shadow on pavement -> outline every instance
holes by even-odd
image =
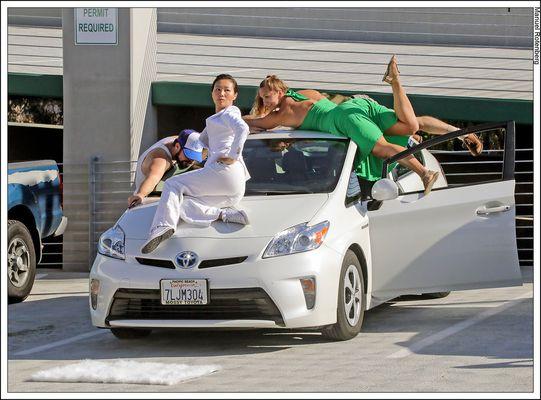
[[[531,367],[533,356],[533,306],[532,299],[518,300],[503,312],[491,316],[478,323],[475,323],[444,338],[426,346],[415,352],[416,354],[446,356],[461,356],[482,357],[490,359],[513,359],[530,360],[530,365],[517,365],[517,367]],[[459,306],[452,303],[445,303],[445,307],[439,307],[435,304],[424,305],[420,302],[416,304],[401,305],[394,307],[392,303],[387,303],[366,313],[363,328],[363,333],[396,332],[416,332],[409,340],[395,343],[405,348],[409,348],[420,341],[462,322],[474,317],[487,310],[487,307],[476,307],[474,302]],[[495,363],[492,368],[507,367],[506,363]],[[482,368],[491,368],[484,364]]]

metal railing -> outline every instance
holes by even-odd
[[[68,228],[62,237],[44,239],[43,257],[38,267],[59,268],[66,267],[74,269],[89,269],[96,255],[98,241],[101,234],[113,225],[126,208],[128,196],[132,193],[133,177],[137,161],[115,161],[105,162],[96,157],[92,157],[87,164],[59,164],[60,174],[64,182],[64,210],[69,219]],[[515,172],[515,197],[517,210],[516,227],[517,245],[521,265],[533,265],[533,148],[516,149]],[[456,182],[474,179],[485,180],[493,175],[496,180],[500,176],[502,159],[480,159],[475,161],[459,159],[463,156],[467,156],[468,151],[447,151],[435,150],[431,152],[438,157],[445,172],[450,186],[464,184]],[[502,155],[503,150],[487,150],[489,156]],[[495,171],[499,166],[500,172]]]
[[[64,188],[64,213],[68,218],[68,226],[63,236],[56,238],[48,238],[44,240],[43,256],[39,266],[53,268],[67,268],[77,270],[89,269],[97,253],[97,245],[100,235],[114,224],[126,207],[128,197],[133,191],[132,187],[136,161],[102,161],[95,156],[90,158],[89,163],[58,163]]]

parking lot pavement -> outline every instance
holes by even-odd
[[[527,393],[533,391],[533,320],[532,267],[523,267],[523,287],[514,287],[454,292],[442,299],[425,300],[412,296],[396,299],[367,312],[361,334],[348,342],[332,342],[324,340],[318,332],[273,330],[235,331],[194,331],[156,330],[147,338],[128,341],[117,340],[109,331],[96,329],[91,324],[88,309],[88,287],[87,274],[42,270],[31,294],[25,302],[8,306],[8,392],[332,392],[516,392]],[[221,368],[215,373],[171,386],[118,384],[29,382],[30,376],[38,371],[76,363],[83,359],[149,361],[167,364],[217,365]]]

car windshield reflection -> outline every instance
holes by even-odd
[[[244,147],[243,156],[251,177],[246,184],[246,196],[263,195],[283,195],[294,194],[327,193],[332,192],[336,186],[343,166],[347,149],[348,141],[343,139],[302,139],[280,138],[278,139],[259,139],[247,140]]]

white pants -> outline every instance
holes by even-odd
[[[239,161],[230,165],[214,162],[201,169],[184,173],[170,178],[165,181],[160,200],[150,230],[151,235],[155,227],[168,226],[176,230],[180,219],[192,224],[208,226],[220,216],[220,208],[236,206],[244,196],[246,179],[244,167]]]

